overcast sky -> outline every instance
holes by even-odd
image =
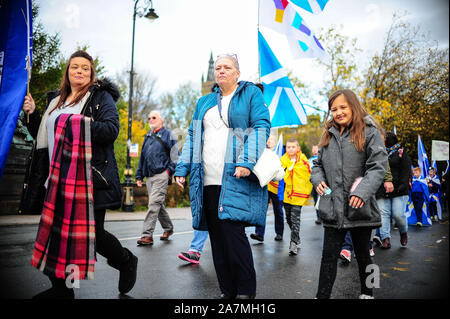
[[[144,18],[137,17],[135,39],[135,71],[148,73],[157,78],[157,93],[174,92],[179,85],[190,81],[199,89],[202,75],[206,75],[210,55],[213,51],[214,58],[221,53],[237,53],[241,68],[241,80],[258,80],[258,49],[257,44],[258,0],[153,0],[153,7],[160,18],[152,22]],[[132,20],[134,0],[40,0],[40,18],[49,33],[59,32],[62,40],[61,50],[65,56],[69,56],[79,44],[89,44],[91,55],[99,56],[105,66],[107,75],[113,77],[123,70],[129,70],[131,61]],[[363,50],[361,57],[368,57],[381,49],[386,32],[391,23],[393,12],[408,12],[406,19],[414,25],[420,25],[422,32],[429,34],[431,39],[437,41],[440,47],[449,47],[449,8],[447,0],[330,0],[322,14],[314,15],[304,12],[302,15],[313,31],[332,26],[344,25],[343,34],[358,38],[357,46]],[[287,44],[281,36],[268,30],[260,28],[268,42],[284,67],[293,71],[296,76],[313,87],[319,85],[323,78],[322,72],[317,72],[317,61],[310,59],[292,60]],[[145,0],[141,0],[138,4],[143,5]]]

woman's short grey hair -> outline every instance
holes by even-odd
[[[214,64],[214,68],[215,68],[218,60],[223,58],[227,58],[231,60],[232,60],[233,63],[235,67],[239,72],[240,68],[239,70],[239,64],[238,59],[236,54],[222,54],[218,55]]]

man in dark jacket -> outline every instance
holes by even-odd
[[[141,238],[137,241],[138,245],[153,245],[153,234],[156,224],[158,218],[165,233],[159,238],[162,240],[168,240],[169,236],[173,234],[173,225],[164,205],[169,180],[175,171],[178,154],[177,138],[173,136],[171,132],[163,127],[163,119],[161,115],[158,111],[153,111],[149,114],[148,119],[151,130],[145,137],[142,148],[138,168],[136,172],[137,187],[141,187],[143,178],[146,177],[146,181],[149,200],[147,214],[143,224],[143,229]]]

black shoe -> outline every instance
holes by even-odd
[[[257,240],[261,242],[265,241],[264,240],[264,238],[257,234],[251,234],[250,237],[255,240]]]
[[[239,295],[239,294],[234,298],[237,299],[255,299],[255,294],[251,295]]]
[[[276,241],[282,241],[283,239],[282,235],[277,234],[275,238],[273,239]]]
[[[112,262],[108,260],[108,264],[114,268],[120,271],[119,283],[118,287],[120,294],[125,294],[129,292],[134,286],[136,281],[137,275],[137,270],[138,258],[134,255],[126,247],[124,249],[128,255],[125,262],[121,264],[117,264]]]
[[[320,225],[322,224],[321,220],[317,219],[315,220],[315,224]]]
[[[223,293],[221,293],[221,296],[220,294],[219,299],[228,300],[232,299],[231,297]]]

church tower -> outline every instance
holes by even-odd
[[[207,78],[206,76],[206,81],[204,81],[204,77],[202,74],[202,79],[201,83],[202,89],[202,96],[210,93],[213,86],[215,82],[214,71],[214,63],[213,54],[211,51],[208,69]]]

